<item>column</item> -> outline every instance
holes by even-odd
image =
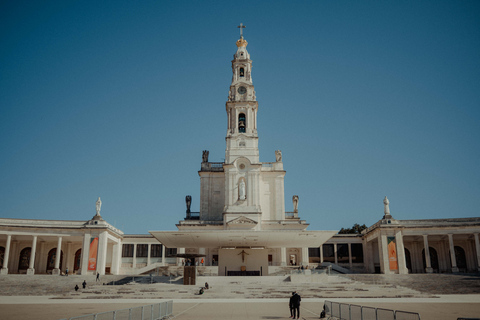
[[[61,274],[60,265],[61,253],[62,237],[58,237],[57,248],[56,250],[55,265],[54,269],[52,271],[52,275],[59,275]]]
[[[88,233],[84,235],[83,244],[81,254],[81,263],[80,270],[77,272],[82,275],[87,275],[88,271],[88,261],[89,251],[91,239],[91,235],[92,234]]]
[[[334,258],[335,264],[338,264],[337,247],[337,243],[334,243]]]
[[[374,248],[373,241],[369,241],[371,242],[365,241],[367,247],[368,245],[368,250],[366,250],[368,253],[367,260],[367,272],[371,273],[375,273],[374,253]]]
[[[281,249],[280,247],[280,265],[283,266],[287,266],[287,260],[286,247],[282,247]]]
[[[349,267],[351,271],[353,269],[352,256],[351,247],[351,243],[348,243],[348,247],[349,263]]]
[[[97,266],[96,271],[101,275],[105,275],[106,260],[107,252],[107,243],[108,245],[107,236],[107,231],[100,232],[98,246],[97,262]]]
[[[137,265],[136,261],[137,245],[138,244],[134,244],[133,257],[132,267],[135,271],[136,267],[136,263]]]
[[[31,254],[29,263],[29,267],[27,271],[27,275],[34,275],[35,271],[34,267],[36,248],[37,240],[37,236],[33,236],[33,238],[31,250]]]
[[[474,234],[475,244],[477,260],[477,269],[480,273],[480,247],[479,234],[477,233]]]
[[[424,247],[426,266],[426,270],[424,270],[428,273],[432,273],[433,271],[432,266],[431,268],[431,263],[429,250],[428,237],[427,235],[423,235],[424,241]]]
[[[185,252],[185,248],[178,248],[177,251],[178,254],[184,254]],[[184,260],[184,258],[177,258],[177,266],[182,266],[182,260]]]
[[[112,250],[113,250],[112,255],[112,262],[111,273],[115,275],[119,274],[119,270],[121,262],[121,257],[122,243],[120,242],[118,242],[114,244]]]
[[[378,241],[379,245],[379,253],[381,273],[387,274],[391,273],[389,268],[388,247],[387,241],[387,237],[385,234],[381,234]]]
[[[199,248],[199,254],[201,255],[205,255],[206,251],[206,249],[204,248]],[[204,266],[206,265],[206,256],[204,257],[200,257],[199,266],[203,265],[201,263],[202,258],[204,261],[203,267]]]
[[[324,260],[323,253],[323,245],[324,244],[320,245],[319,250],[320,248],[320,264],[322,264]]]
[[[150,242],[147,246],[147,266],[151,264],[151,245]]]
[[[398,267],[399,274],[408,274],[408,270],[406,266],[406,262],[404,245],[403,240],[403,235],[401,230],[397,230],[395,235],[397,251]]]
[[[302,249],[301,247],[302,257],[302,265],[304,266],[308,266],[309,262],[309,260],[308,247],[303,247]]]
[[[37,264],[38,268],[37,269],[37,273],[46,273],[46,269],[47,255],[45,252],[45,246],[46,242],[44,241],[40,241],[40,245],[39,256]]]
[[[4,259],[3,265],[1,271],[0,269],[0,274],[8,274],[8,266],[10,250],[11,239],[11,235],[7,235],[7,239],[5,248]],[[477,237],[477,243],[478,241],[478,235]]]
[[[457,266],[455,252],[453,238],[453,234],[448,234],[449,244],[450,250],[450,254],[452,266],[452,272],[455,273],[459,272],[459,270]]]
[[[162,266],[165,266],[166,265],[165,256],[165,247],[162,243]]]
[[[71,260],[72,250],[72,244],[71,242],[67,242],[67,246],[65,262],[65,269],[69,268],[68,269],[70,274],[73,274],[73,271],[74,267],[72,263],[71,264],[72,258]]]

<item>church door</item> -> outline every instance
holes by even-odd
[[[26,247],[28,248],[24,248],[20,253],[19,258],[19,263],[18,270],[24,270],[26,271],[29,267],[31,251],[31,249],[30,247]]]
[[[438,257],[437,252],[434,248],[430,247],[429,248],[430,257],[431,263],[431,268],[435,271],[433,272],[438,272],[439,268]],[[424,271],[426,268],[426,262],[425,255],[425,251],[423,248],[422,253],[423,265]]]
[[[50,250],[47,257],[47,265],[46,272],[51,271],[55,268],[55,264],[56,254],[57,248],[54,248]],[[60,263],[59,267],[61,271],[62,270],[63,252],[64,251],[61,251]]]
[[[81,265],[81,250],[83,249],[78,249],[75,254],[74,265],[74,271],[79,270]]]

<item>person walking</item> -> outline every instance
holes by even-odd
[[[66,274],[65,272],[66,276],[68,276],[68,271],[69,273],[68,266],[66,269]]]
[[[82,284],[84,290],[85,289],[87,284],[85,280],[84,281]]]
[[[295,292],[293,292],[292,298],[291,298],[293,310],[293,318],[291,319],[299,319],[300,315],[300,304],[301,298],[299,294]]]
[[[96,277],[96,282],[99,281],[99,277],[100,275],[98,271]]]

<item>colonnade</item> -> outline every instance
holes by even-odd
[[[469,234],[457,233],[434,233],[436,232],[415,234],[410,231],[406,233],[400,229],[394,231],[396,250],[396,257],[399,269],[391,270],[389,257],[387,237],[391,234],[380,234],[364,244],[368,247],[368,257],[366,263],[367,272],[375,272],[373,249],[374,241],[378,241],[378,253],[380,269],[380,273],[389,274],[395,273],[404,274],[408,274],[407,264],[406,249],[410,248],[408,252],[413,252],[414,256],[417,261],[413,261],[414,258],[410,256],[411,263],[424,264],[425,267],[423,272],[427,273],[438,272],[446,272],[448,270],[455,273],[460,271],[457,264],[457,257],[455,253],[455,247],[460,246],[459,243],[463,245],[467,260],[474,261],[475,266],[474,271],[480,271],[480,250],[479,233],[473,233],[474,240],[472,249],[464,244],[469,244],[469,240],[454,240],[455,236],[461,236],[465,237]],[[441,262],[444,267],[439,270],[434,270],[432,265],[431,248],[431,237],[437,237],[441,238],[433,241],[438,246],[446,247],[442,252],[443,259]],[[422,239],[421,246],[419,241],[408,241],[408,239],[418,239]],[[418,259],[424,259],[424,261],[418,261]],[[405,236],[407,241],[405,243]]]
[[[35,233],[28,236],[23,232],[18,234],[14,233],[6,234],[5,248],[2,267],[0,270],[0,274],[4,275],[11,273],[24,272],[28,275],[47,272],[48,254],[50,250],[55,250],[55,255],[54,266],[52,270],[52,275],[59,275],[68,268],[72,274],[75,266],[74,256],[76,251],[81,249],[81,263],[78,272],[83,275],[88,274],[88,262],[92,233],[78,234],[51,234]],[[111,273],[118,274],[120,268],[121,246],[121,240],[109,237],[107,231],[101,231],[94,236],[99,238],[97,255],[95,256],[96,268],[89,272],[97,272],[101,275],[105,274],[105,270],[107,261],[108,241],[113,242],[113,248],[111,266]],[[19,257],[23,250],[30,248],[29,256]],[[22,261],[26,263],[28,259],[28,268],[23,269]],[[62,249],[67,252],[62,262]],[[63,261],[63,269],[60,269]],[[80,237],[84,237],[80,242]]]

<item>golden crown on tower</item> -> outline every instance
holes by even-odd
[[[238,47],[245,47],[249,44],[248,43],[242,36],[242,38],[237,40],[236,45]]]

